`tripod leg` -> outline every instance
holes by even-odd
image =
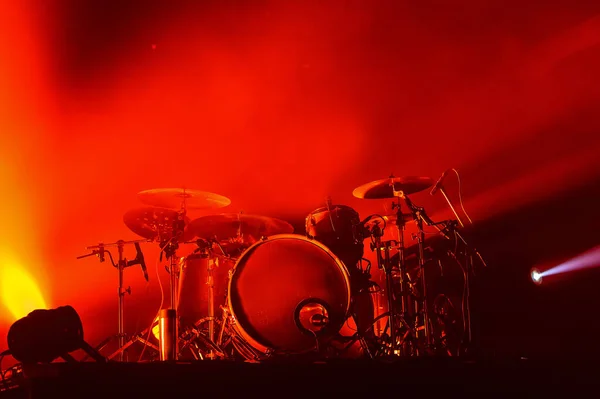
[[[93,358],[95,360],[100,363],[106,363],[107,359],[104,357],[97,351],[92,347],[85,341],[82,341],[80,344],[81,349],[89,356]]]
[[[134,336],[126,343],[120,348],[116,351],[107,357],[108,360],[112,360],[115,357],[119,355],[125,350],[132,346],[135,342],[140,342],[146,346],[151,348],[157,351],[159,351],[158,347],[147,341],[146,337],[147,338],[152,328],[153,328],[159,323],[156,321],[151,324],[151,326]]]

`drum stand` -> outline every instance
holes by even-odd
[[[142,242],[146,242],[149,240],[142,240],[126,241],[120,240],[114,243],[106,244],[101,243],[97,245],[88,247],[85,249],[91,249],[92,253],[77,257],[78,260],[90,256],[97,255],[101,263],[105,261],[105,252],[109,255],[112,265],[118,269],[118,331],[117,335],[109,337],[100,343],[96,350],[99,351],[109,343],[115,336],[118,340],[118,351],[109,358],[113,358],[115,354],[119,354],[119,361],[126,361],[125,343],[126,335],[124,331],[124,300],[125,294],[131,294],[131,287],[124,288],[124,269],[138,264],[142,264],[143,258],[137,245]],[[138,249],[138,253],[135,259],[129,261],[123,257],[123,249],[126,244],[136,244],[136,248]],[[114,262],[112,254],[104,248],[116,246],[118,250],[118,259],[117,263]]]

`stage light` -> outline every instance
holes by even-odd
[[[530,275],[532,280],[535,284],[540,285],[542,282],[543,277],[543,273],[538,270],[539,269],[533,268],[531,271]]]
[[[32,311],[25,317],[16,321],[9,329],[7,340],[10,353],[17,360],[23,363],[40,363],[51,362],[59,357],[70,358],[69,353],[81,348],[98,361],[106,361],[84,341],[82,321],[72,306],[63,306],[55,309],[40,309]]]

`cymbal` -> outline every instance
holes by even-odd
[[[124,222],[128,228],[136,234],[147,239],[163,241],[173,238],[174,230],[174,225],[180,217],[177,211],[169,209],[154,207],[141,207],[126,212],[123,218]],[[186,227],[182,235],[178,239],[181,243],[194,237],[187,228],[190,219],[184,216],[183,221]]]
[[[267,236],[279,234],[288,234],[293,233],[294,229],[289,223],[279,219],[263,216],[231,213],[231,214],[208,215],[191,221],[189,229],[195,236],[206,239],[215,238],[219,240],[225,240],[231,238],[238,237],[239,235],[251,237],[254,241],[259,239],[263,236]]]
[[[401,191],[406,195],[413,194],[425,190],[434,185],[434,180],[428,177],[420,177],[408,176],[406,177],[395,177],[373,181],[360,186],[353,190],[353,195],[358,198],[365,199],[376,199],[395,198],[394,191]]]
[[[225,207],[231,203],[230,199],[217,194],[197,190],[177,188],[163,188],[161,189],[155,189],[145,190],[138,193],[138,197],[142,203],[152,206],[164,208],[177,209],[192,209],[196,210],[207,209],[213,209]]]

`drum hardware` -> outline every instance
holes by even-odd
[[[188,229],[196,236],[203,239],[220,242],[222,241],[250,246],[263,237],[281,234],[289,234],[293,233],[294,229],[289,223],[279,219],[257,215],[249,215],[241,213],[231,213],[227,214],[211,215],[198,218],[190,222]]]
[[[409,217],[402,212],[400,203],[403,199],[409,209],[413,219],[416,223],[419,231],[417,236],[419,251],[418,255],[421,271],[424,265],[424,237],[422,213],[424,209],[415,206],[407,195],[423,191],[435,183],[430,177],[396,177],[392,175],[388,178],[375,181],[361,185],[352,192],[355,197],[363,199],[396,199],[392,203],[392,209],[396,209],[395,222],[398,233],[398,241],[393,240],[382,242],[380,237],[384,234],[377,223],[371,231],[372,239],[371,250],[376,251],[378,267],[385,272],[387,297],[388,301],[388,322],[390,329],[391,348],[392,354],[402,354],[402,348],[398,348],[396,321],[397,313],[395,309],[395,297],[398,293],[401,297],[401,315],[403,320],[408,314],[406,295],[406,275],[404,254],[405,250],[404,234],[405,224]],[[416,315],[420,314],[421,320],[416,320],[414,332],[423,331],[426,347],[430,346],[429,321],[427,310],[426,289],[425,275],[422,271],[421,283],[424,295],[421,304],[421,309],[415,308]],[[393,266],[390,261],[389,249],[398,249],[398,268],[400,280],[400,292],[396,293],[394,289],[392,272]],[[421,330],[418,325],[424,326]]]
[[[193,235],[186,227],[189,223],[190,219],[186,215],[185,210],[179,211],[164,208],[152,207],[143,207],[130,210],[124,214],[123,219],[126,226],[133,232],[138,235],[151,241],[155,241],[160,243],[162,247],[173,238],[176,238],[177,242],[184,242],[193,239]]]
[[[160,352],[160,348],[148,340],[148,336],[151,329],[157,325],[158,321],[147,328],[141,332],[134,335],[119,349],[108,356],[107,359],[111,360],[125,351],[130,347],[137,342],[139,342],[145,346],[150,348],[154,350],[158,355]],[[107,342],[102,346],[106,345]]]
[[[418,228],[417,238],[419,270],[421,270],[421,292],[423,297],[421,313],[423,329],[426,347],[429,348],[432,344],[431,340],[429,315],[428,310],[426,273],[424,272],[425,260],[424,247],[425,243],[424,220],[429,226],[434,224],[426,214],[424,208],[414,205],[408,196],[401,192],[395,192],[400,200],[401,197],[405,202],[413,215],[413,216]]]
[[[118,332],[116,336],[118,340],[119,356],[119,361],[125,361],[126,357],[125,350],[121,350],[125,344],[126,335],[124,331],[124,300],[125,294],[131,294],[131,287],[124,288],[124,269],[136,265],[140,265],[144,274],[146,281],[148,281],[148,275],[143,254],[140,247],[139,243],[144,242],[148,242],[148,240],[142,240],[126,241],[120,240],[116,242],[107,244],[101,243],[97,245],[85,247],[92,253],[76,257],[80,259],[87,257],[96,255],[102,264],[105,260],[105,254],[108,254],[112,265],[118,269]],[[127,260],[124,256],[124,245],[134,244],[136,251],[136,257],[132,260]],[[118,260],[116,264],[110,251],[105,248],[110,247],[115,247],[116,245],[118,252]],[[101,347],[105,346],[115,337],[111,337],[103,341]]]
[[[394,244],[390,241],[382,242],[381,238],[384,233],[384,229],[380,228],[376,222],[371,232],[371,234],[373,241],[370,246],[371,251],[376,251],[376,258],[379,269],[383,270],[385,274],[388,312],[390,331],[390,337],[393,351],[395,350],[396,340],[396,322],[395,298],[393,286],[392,271],[392,266],[389,261],[389,253],[390,247]],[[383,250],[383,257],[381,253]]]
[[[208,348],[210,359],[221,358],[225,358],[226,356],[225,352],[215,342],[204,335],[200,329],[196,328],[188,328],[180,338],[182,342],[184,342],[182,349],[190,346],[190,351],[196,360],[206,360],[203,351],[204,349],[199,345],[199,341],[205,348]]]

